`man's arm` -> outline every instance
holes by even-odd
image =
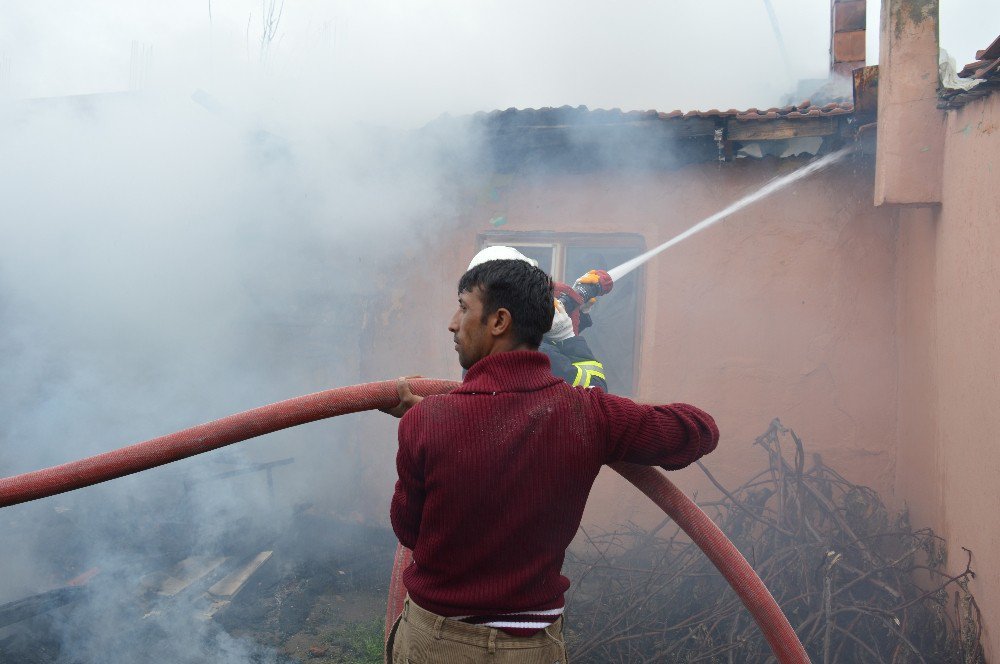
[[[550,330],[544,337],[539,349],[549,357],[553,375],[562,379],[569,384],[586,388],[595,386],[607,392],[607,384],[603,366],[594,356],[586,341],[576,333],[574,324],[561,302],[556,298],[553,322]],[[569,293],[578,301],[582,301],[578,294],[569,289]]]
[[[398,477],[390,509],[390,522],[401,545],[411,549],[415,548],[420,528],[421,517],[425,498],[423,465],[416,448],[415,427],[419,418],[419,412],[412,412],[401,420],[399,428],[399,447],[396,461]]]
[[[553,375],[559,377],[572,386],[591,387],[597,387],[607,392],[607,384],[602,363],[597,360],[583,336],[572,336],[561,341],[543,340],[539,350],[549,357]]]
[[[593,393],[591,397],[605,417],[609,457],[607,463],[622,461],[647,465],[657,465],[669,470],[675,470],[686,466],[715,449],[719,439],[719,432],[713,417],[696,407],[680,403],[654,406],[636,403],[626,398],[600,393]]]

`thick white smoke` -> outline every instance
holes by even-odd
[[[450,182],[475,145],[463,136],[450,137],[446,163],[438,159],[439,142],[422,134],[344,123],[316,124],[307,111],[297,123],[293,109],[271,123],[250,94],[219,100],[206,92],[158,88],[126,94],[13,103],[4,107],[0,124],[0,237],[0,348],[4,356],[0,396],[0,474],[5,476],[80,458],[284,398],[359,381],[362,318],[378,277],[392,272],[404,248],[421,242],[428,227],[445,228],[454,215]],[[188,611],[154,611],[137,626],[135,598],[143,575],[189,554],[217,555],[238,540],[267,540],[289,524],[293,506],[308,501],[335,507],[355,495],[356,462],[342,455],[352,422],[333,422],[304,427],[85,490],[3,510],[0,519],[9,538],[0,584],[0,603],[60,585],[77,573],[97,566],[102,578],[89,600],[58,614],[70,661],[134,661],[141,648],[156,648],[165,661],[246,661],[249,651]],[[273,495],[261,474],[205,481],[240,464],[290,459],[295,462],[273,470]],[[156,632],[131,641],[114,632],[119,629]]]

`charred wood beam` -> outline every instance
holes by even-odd
[[[747,141],[776,140],[800,137],[820,137],[835,134],[838,130],[838,124],[833,117],[817,117],[788,120],[776,119],[763,121],[759,120],[738,120],[730,118],[726,120],[726,138],[731,141]]]
[[[87,591],[86,587],[80,586],[67,586],[5,604],[0,606],[0,628],[38,615],[79,600]]]
[[[246,474],[255,473],[265,471],[268,475],[268,479],[269,487],[271,484],[271,472],[274,468],[290,464],[294,462],[295,458],[286,458],[280,460],[269,462],[251,464],[231,470],[218,473],[203,478],[191,479],[185,481],[185,486],[189,487],[206,482],[234,477]]]
[[[65,586],[19,600],[0,605],[0,628],[29,618],[76,601],[86,592],[88,583],[101,572],[98,568],[92,568],[66,582]]]

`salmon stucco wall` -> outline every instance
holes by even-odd
[[[895,460],[896,374],[894,276],[895,225],[892,214],[872,207],[872,164],[852,160],[780,192],[662,254],[646,266],[637,399],[649,402],[686,401],[705,408],[717,418],[723,435],[719,450],[705,461],[723,483],[735,486],[766,465],[764,452],[751,444],[775,416],[800,434],[809,450],[851,479],[891,495]],[[510,179],[498,200],[475,199],[447,231],[430,237],[398,279],[387,283],[385,300],[373,303],[362,380],[409,373],[457,378],[460,373],[446,324],[455,307],[455,283],[475,251],[477,235],[494,229],[489,222],[501,213],[506,219],[505,232],[639,233],[652,248],[776,176],[805,164],[805,159],[747,160],[724,165],[702,164],[671,172],[564,175]],[[652,504],[608,470],[595,486],[585,520],[609,528],[628,520],[659,521]],[[380,461],[371,463],[370,478],[382,491],[372,505],[386,505],[394,471],[384,455],[391,454],[394,428],[389,420],[366,425]],[[683,490],[705,496],[718,495],[696,467],[672,474]]]
[[[874,201],[878,206],[884,203],[927,204],[941,202],[941,176],[943,143],[941,114],[937,112],[938,14],[938,0],[883,0],[879,51],[878,126]]]
[[[899,209],[900,302],[900,342],[901,396],[898,492],[910,507],[915,526],[932,526],[948,540],[949,566],[956,571],[963,569],[967,556],[962,546],[971,550],[977,577],[970,586],[981,609],[986,628],[988,655],[1000,653],[1000,492],[997,487],[1000,470],[1000,271],[1000,246],[1000,94],[994,94],[945,114],[942,202],[939,210]]]

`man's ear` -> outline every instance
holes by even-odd
[[[512,322],[512,317],[510,311],[504,308],[500,308],[489,317],[489,330],[491,335],[495,337],[502,336],[511,330]]]

